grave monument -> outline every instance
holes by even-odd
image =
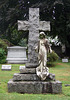
[[[11,46],[13,47],[7,47],[8,50],[7,59],[6,59],[8,64],[22,64],[27,62],[26,51],[27,47],[15,46]]]
[[[18,30],[29,30],[28,46],[28,61],[23,69],[20,69],[20,73],[15,73],[13,77],[13,79],[11,79],[8,83],[8,92],[12,92],[25,93],[35,93],[33,94],[37,93],[35,94],[39,93],[37,94],[42,93],[61,93],[62,89],[62,83],[60,81],[56,81],[55,79],[55,75],[53,74],[49,74],[45,80],[41,80],[37,75],[36,73],[36,69],[38,66],[39,65],[38,60],[38,54],[39,53],[35,52],[35,48],[38,44],[39,34],[39,30],[48,31],[46,30],[50,31],[50,22],[42,21],[39,20],[39,8],[29,8],[29,20],[27,21],[18,21]]]

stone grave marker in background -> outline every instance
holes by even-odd
[[[19,70],[24,70],[25,68],[25,66],[21,66],[20,65]]]
[[[68,62],[68,58],[64,58],[63,57],[62,62]]]
[[[18,29],[21,30],[29,30],[28,46],[28,62],[27,62],[25,67],[24,69],[20,69],[20,73],[15,73],[13,77],[13,79],[8,82],[8,92],[12,92],[25,93],[35,93],[33,94],[37,93],[35,94],[39,93],[37,94],[42,93],[61,93],[62,91],[62,83],[60,81],[56,81],[55,79],[55,75],[53,74],[49,74],[49,75],[46,79],[45,81],[40,80],[40,79],[36,74],[36,67],[38,67],[38,61],[37,56],[38,54],[36,53],[34,48],[38,45],[39,34],[39,30],[47,31],[48,29],[50,32],[50,22],[43,21],[39,21],[39,8],[30,8],[29,11],[29,20],[27,21],[18,21]]]
[[[7,47],[8,51],[7,57],[6,61],[7,59],[7,63],[12,64],[13,63],[14,64],[18,64],[16,63],[21,64],[28,62],[27,61],[26,52],[27,47],[15,46],[11,46],[13,47]]]
[[[4,71],[11,71],[11,65],[2,65],[2,66],[1,70]]]

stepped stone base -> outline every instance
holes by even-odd
[[[15,73],[13,77],[13,81],[41,81],[39,77],[35,74],[25,74]],[[50,72],[49,77],[48,75],[45,81],[55,80],[55,74],[51,74]]]
[[[39,64],[40,63],[26,63],[26,68],[36,68]]]
[[[35,94],[48,93],[61,93],[62,91],[62,83],[59,81],[52,81],[48,82],[38,81],[15,81],[15,82],[12,80],[11,79],[8,83],[8,92],[12,92],[25,93],[31,93]]]
[[[33,64],[33,68],[29,67],[32,66],[32,63],[26,63],[26,68],[22,69],[20,69],[20,73],[16,73],[13,75],[13,79],[8,82],[8,92],[12,92],[25,93],[42,94],[40,93],[61,93],[62,91],[62,83],[60,81],[56,81],[55,78],[55,74],[50,73],[47,77],[45,81],[42,81],[36,74],[36,68],[35,68],[37,64]]]
[[[29,74],[35,74],[36,73],[36,69],[34,68],[27,68],[23,69],[20,69],[20,73]]]

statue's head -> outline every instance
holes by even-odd
[[[44,39],[45,37],[45,33],[44,32],[40,32],[39,37],[40,39]]]

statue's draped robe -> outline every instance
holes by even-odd
[[[46,78],[49,74],[49,68],[46,66],[47,62],[47,54],[48,52],[52,52],[52,51],[47,39],[40,39],[39,43],[38,44],[38,48],[39,56],[38,57],[39,61],[39,65],[36,69],[36,70],[37,75],[42,79],[40,80],[45,80]]]

